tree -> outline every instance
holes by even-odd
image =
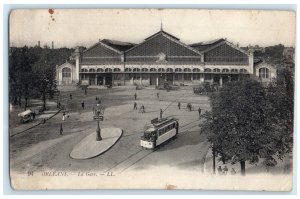
[[[21,97],[25,97],[25,111],[26,109],[28,104],[28,100],[30,93],[30,88],[32,85],[32,77],[31,79],[32,66],[35,60],[35,56],[32,54],[27,46],[22,47],[24,48],[11,48],[10,51],[9,68],[10,96],[10,101],[11,101],[15,104],[19,103],[20,107],[21,105]]]
[[[239,82],[230,82],[228,83],[216,93],[211,96],[211,111],[204,114],[205,120],[201,132],[208,132],[208,139],[216,155],[224,162],[228,161],[234,164],[235,163],[239,162],[241,167],[241,174],[245,176],[245,164],[247,160],[250,164],[254,164],[258,162],[260,158],[264,159],[266,163],[265,166],[273,166],[277,164],[273,156],[279,153],[282,148],[277,148],[278,140],[280,140],[281,133],[273,133],[277,126],[272,120],[272,116],[269,110],[272,109],[272,105],[267,99],[265,88],[257,81],[251,79],[247,79]]]
[[[35,83],[35,87],[34,88],[42,99],[43,101],[43,110],[46,110],[46,99],[48,98],[52,98],[57,90],[56,88],[55,67],[51,64],[50,59],[50,53],[49,49],[44,49],[39,60],[35,64],[33,75]]]
[[[267,110],[272,117],[268,117],[269,122],[275,124],[273,130],[273,134],[278,135],[276,140],[274,142],[278,150],[277,157],[281,159],[288,153],[292,152],[293,142],[293,134],[294,112],[294,83],[293,72],[285,68],[280,68],[282,69],[278,69],[277,78],[273,83],[268,86],[267,91],[267,96],[268,104],[270,105],[268,110]]]

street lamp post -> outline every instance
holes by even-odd
[[[101,134],[101,130],[99,125],[100,115],[100,111],[98,108],[97,113],[97,117],[98,115],[97,121],[98,119],[98,125],[96,131],[97,136],[96,139],[97,141],[101,141],[102,139]]]

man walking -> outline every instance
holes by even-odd
[[[137,110],[137,104],[138,103],[134,102],[134,110]]]
[[[199,118],[201,117],[201,108],[200,107],[198,108]]]
[[[159,99],[159,93],[157,91],[157,99]]]
[[[63,114],[62,120],[65,121],[65,117],[66,113],[64,111]]]
[[[82,105],[82,109],[84,109],[85,103],[84,105],[84,101],[80,104]]]
[[[160,109],[160,119],[162,119],[163,111],[164,110]]]
[[[141,112],[144,113],[145,113],[145,108],[143,104],[142,104],[141,108]]]
[[[135,92],[134,97],[136,101],[137,98],[137,94]]]
[[[222,169],[220,165],[218,168],[218,174],[220,175],[224,174],[222,172]]]
[[[72,94],[70,94],[70,100],[72,100]]]
[[[226,175],[227,175],[228,169],[226,165],[225,166],[223,169],[223,174]]]
[[[181,104],[182,103],[178,102],[178,108],[180,111]]]

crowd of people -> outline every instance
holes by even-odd
[[[191,103],[187,103],[187,109],[191,112],[193,109],[193,107]],[[146,107],[142,104],[139,110],[140,110],[141,113],[146,113],[145,108]],[[138,110],[138,106],[136,101],[135,101],[133,105],[133,110]],[[199,116],[200,119],[201,117],[201,113],[202,109],[200,107],[197,109]],[[181,108],[181,102],[177,102],[179,103],[177,104],[179,111]],[[138,100],[137,99],[137,93],[134,93],[134,100]],[[158,91],[156,95],[158,100],[160,99],[160,93],[159,95]],[[163,113],[162,109],[160,109],[160,116],[162,119],[162,113]]]
[[[226,165],[222,168],[220,165],[218,168],[218,174],[221,175],[227,175],[229,170]],[[230,172],[231,175],[235,175],[236,173],[235,169],[233,167]]]

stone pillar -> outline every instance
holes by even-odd
[[[193,73],[191,73],[191,80],[193,83]]]
[[[204,74],[200,74],[200,83],[204,83]]]
[[[249,53],[249,70],[248,70],[250,74],[253,74],[254,68],[254,58],[253,53],[251,50]]]
[[[97,85],[97,81],[98,75],[95,75],[95,85]]]
[[[175,83],[175,74],[172,74],[172,82],[174,86]]]
[[[221,77],[220,75],[219,83],[222,88],[223,82],[222,75]]]
[[[142,74],[140,74],[140,85],[142,85]]]
[[[74,54],[75,56],[75,75],[74,79],[73,79],[75,83],[79,82],[79,72],[80,68],[79,70],[80,60],[80,54],[79,47],[76,47]]]
[[[160,85],[159,84],[158,74],[157,73],[156,80],[156,86]]]
[[[104,87],[106,84],[105,80],[106,82],[106,76],[104,76],[103,79],[103,83]]]

